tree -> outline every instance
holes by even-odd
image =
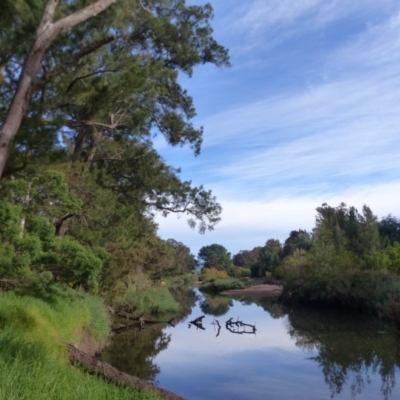
[[[15,91],[1,127],[0,136],[0,178],[3,172],[13,139],[17,133],[30,102],[32,98],[35,79],[42,66],[41,62],[45,52],[51,45],[58,36],[68,31],[78,25],[102,12],[112,5],[117,0],[99,0],[94,3],[56,21],[54,21],[58,0],[48,0],[42,18],[39,23],[33,43],[24,61],[18,82],[18,85]]]
[[[260,251],[262,250],[262,247],[256,247],[251,250],[242,250],[238,252],[240,253],[235,254],[232,259],[235,266],[241,267],[250,268],[254,265],[257,264]]]
[[[382,219],[378,223],[379,234],[383,243],[385,240],[392,245],[396,242],[400,243],[400,219],[395,217],[391,215],[389,215]]]
[[[217,66],[229,65],[228,52],[214,40],[210,24],[213,14],[211,6],[186,6],[184,0],[157,0],[144,4],[139,0],[74,0],[59,3],[55,0],[5,0],[0,17],[0,120],[2,124],[0,136],[2,160],[9,157],[2,174],[0,189],[9,203],[18,204],[20,218],[30,224],[31,216],[40,215],[52,225],[60,243],[65,240],[78,252],[78,244],[91,249],[105,249],[110,256],[100,271],[92,271],[99,278],[101,289],[116,293],[122,287],[127,287],[140,275],[154,276],[187,267],[175,265],[183,256],[182,248],[157,238],[157,226],[154,221],[154,212],[186,214],[191,227],[198,225],[200,232],[213,228],[220,219],[221,207],[211,192],[181,179],[179,169],[166,164],[153,146],[153,137],[161,134],[171,146],[189,146],[196,156],[200,153],[203,129],[192,126],[191,119],[196,115],[192,99],[179,82],[180,73],[190,76],[198,64],[211,63]],[[62,177],[62,184],[56,193],[42,179],[51,171],[54,177]],[[20,185],[17,199],[15,183]],[[88,264],[82,257],[80,265]]]
[[[275,239],[269,239],[261,250],[258,257],[258,262],[252,267],[251,271],[253,276],[258,276],[260,277],[265,276],[265,272],[273,272],[278,265],[282,256],[282,246],[279,240]]]
[[[213,245],[204,246],[199,250],[198,257],[198,263],[204,268],[214,268],[219,270],[223,270],[227,271],[231,264],[231,256],[225,247],[219,244],[211,244]]]
[[[283,258],[293,254],[297,250],[303,250],[308,251],[311,247],[311,235],[305,230],[295,230],[291,231],[289,237],[285,241],[283,247]]]
[[[168,239],[167,244],[172,248],[174,259],[174,264],[175,273],[184,273],[193,272],[196,266],[196,261],[194,255],[190,253],[190,248],[183,244],[184,243],[179,242],[174,239]]]
[[[7,3],[15,14],[14,18],[5,18],[6,25],[0,47],[0,65],[4,65],[0,117],[3,122],[0,141],[1,164],[10,155],[3,177],[7,177],[37,163],[43,164],[44,158],[64,151],[64,159],[87,164],[83,171],[99,168],[107,169],[118,182],[139,174],[133,169],[137,166],[136,157],[139,151],[146,157],[146,166],[162,173],[166,172],[171,178],[164,181],[165,175],[158,178],[158,187],[150,189],[153,195],[161,195],[162,201],[149,201],[148,206],[166,212],[179,212],[190,215],[189,224],[193,227],[200,216],[200,231],[211,229],[219,219],[221,209],[209,191],[192,187],[190,182],[179,182],[179,170],[167,167],[153,149],[151,139],[157,133],[162,134],[170,145],[189,145],[197,155],[200,151],[202,128],[197,129],[189,122],[195,115],[192,99],[178,83],[179,72],[191,76],[194,66],[204,63],[212,63],[218,66],[229,65],[227,50],[218,44],[213,38],[210,24],[213,14],[211,6],[186,6],[183,0],[158,0],[145,7],[140,1],[120,0],[99,0],[85,7],[88,2],[66,2],[57,7],[57,0],[48,0],[42,17],[40,19],[40,6],[35,6],[29,19],[22,10]],[[23,35],[33,41],[31,50],[26,49],[26,41],[17,40]],[[125,169],[124,174],[114,174],[122,165]],[[58,145],[60,132],[63,138],[62,148]],[[148,193],[139,200],[144,202],[149,199]],[[20,73],[20,86],[14,78]],[[10,146],[19,126],[18,135]]]

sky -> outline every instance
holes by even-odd
[[[181,83],[193,98],[197,113],[192,122],[197,127],[204,126],[202,153],[196,158],[188,148],[171,148],[159,140],[158,149],[168,164],[182,169],[181,178],[212,191],[223,208],[222,219],[213,230],[202,235],[189,227],[184,216],[157,217],[160,238],[173,238],[187,245],[195,256],[201,247],[215,243],[225,246],[232,255],[264,244],[270,237],[284,241],[292,230],[303,229],[311,231],[315,223],[315,209],[323,203],[336,207],[342,202],[360,209],[366,203],[380,219],[390,214],[400,218],[400,5],[397,0],[210,0],[215,14],[212,24],[216,41],[229,49],[232,67],[201,66],[195,70],[192,78],[181,77]],[[204,0],[189,0],[187,4],[206,4]]]

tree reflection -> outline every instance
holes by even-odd
[[[157,354],[168,347],[172,336],[161,331],[165,325],[155,325],[147,328],[142,331],[130,331],[124,332],[116,336],[109,347],[102,355],[103,360],[109,363],[115,367],[127,373],[144,379],[150,382],[154,382],[157,375],[161,370],[153,361]]]
[[[349,386],[353,399],[363,392],[371,381],[370,374],[374,375],[379,374],[381,378],[381,392],[384,400],[389,399],[396,385],[395,372],[396,368],[400,366],[400,349],[398,333],[392,330],[390,326],[380,320],[371,322],[371,318],[355,313],[351,313],[341,310],[316,309],[303,307],[288,311],[288,332],[295,341],[297,346],[309,350],[317,350],[319,355],[309,358],[318,363],[324,375],[325,380],[331,390],[331,398],[339,394],[344,390],[345,386]]]
[[[216,316],[221,316],[227,313],[233,304],[232,299],[226,296],[214,296],[203,294],[204,298],[200,304],[200,308],[204,314]]]
[[[171,338],[171,334],[166,334],[163,330],[167,324],[146,324],[144,330],[130,330],[114,336],[110,346],[102,353],[102,359],[117,368],[125,372],[154,383],[156,377],[160,371],[159,366],[154,363],[154,358],[162,351],[168,348]],[[194,290],[186,286],[182,286],[170,289],[175,298],[181,305],[181,312],[174,318],[175,322],[183,321],[189,315],[193,306],[198,299]],[[168,318],[171,316],[167,316],[163,318]]]

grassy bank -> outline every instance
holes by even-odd
[[[118,387],[103,380],[69,364],[64,342],[79,344],[83,337],[89,335],[100,347],[105,341],[109,332],[109,322],[104,312],[101,300],[91,296],[69,292],[59,293],[45,300],[28,296],[19,296],[10,292],[6,293],[0,292],[0,383],[0,400],[27,399],[44,400],[55,399],[91,399],[95,400],[102,399],[157,399],[154,395],[135,392],[130,389]]]
[[[203,281],[199,288],[201,291],[213,293],[218,293],[226,290],[243,289],[245,286],[243,282],[237,279],[233,278],[224,278],[222,279],[207,279]]]
[[[137,274],[134,281],[127,284],[120,282],[120,288],[116,289],[117,294],[113,296],[110,300],[116,307],[137,314],[143,314],[147,316],[172,315],[179,312],[181,308],[180,304],[176,301],[169,288],[173,282],[165,281],[152,282],[148,277],[143,274]]]

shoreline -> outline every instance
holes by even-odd
[[[275,285],[266,284],[262,285],[257,285],[253,286],[243,289],[239,289],[227,290],[220,292],[220,294],[230,296],[245,296],[277,298],[281,296],[283,288],[283,286],[279,285]]]

